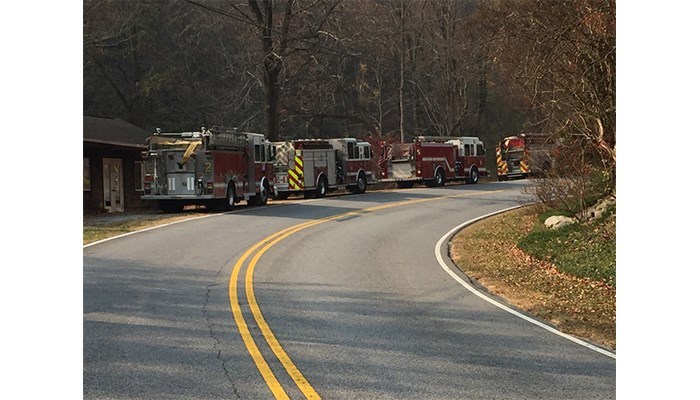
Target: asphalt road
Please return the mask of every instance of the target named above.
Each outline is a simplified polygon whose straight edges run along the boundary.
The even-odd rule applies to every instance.
[[[165,399],[169,398],[224,399],[314,398],[343,399],[592,399],[615,397],[615,359],[565,339],[500,309],[469,292],[442,269],[435,257],[435,245],[446,232],[465,221],[528,201],[521,191],[523,181],[404,190],[289,202],[279,205],[239,209],[104,242],[84,249],[83,387],[85,399]],[[263,241],[266,237],[294,226],[299,227]]]

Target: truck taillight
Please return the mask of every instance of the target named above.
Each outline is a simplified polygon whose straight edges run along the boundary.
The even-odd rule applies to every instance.
[[[144,193],[146,194],[150,194],[151,192],[151,183],[147,181],[148,182],[144,182]]]
[[[213,193],[213,182],[207,182],[206,187],[208,195]]]

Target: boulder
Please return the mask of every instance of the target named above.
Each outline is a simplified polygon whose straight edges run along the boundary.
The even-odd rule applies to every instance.
[[[555,215],[550,217],[545,220],[544,225],[551,229],[555,229],[574,223],[576,219],[569,217],[563,216],[559,216]]]
[[[581,214],[581,219],[585,221],[589,220],[593,220],[599,218],[606,211],[608,207],[614,204],[614,199],[611,197],[599,200],[595,205],[584,210]]]

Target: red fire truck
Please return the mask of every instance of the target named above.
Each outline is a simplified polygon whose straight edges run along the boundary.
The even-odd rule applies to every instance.
[[[330,191],[346,189],[354,193],[364,193],[368,185],[377,182],[372,166],[372,156],[369,143],[352,138],[294,140],[274,143],[276,157],[274,182],[275,198],[286,199],[292,194],[319,197],[323,197]]]
[[[157,201],[158,207],[165,212],[174,212],[181,211],[185,205],[205,205],[208,209],[225,210],[232,210],[235,204],[242,200],[246,200],[248,204],[265,205],[272,192],[272,187],[274,155],[271,144],[262,134],[239,132],[235,129],[214,127],[199,132],[165,133],[158,132],[148,138],[148,150],[144,152],[143,157],[146,170],[143,199]]]
[[[479,177],[487,175],[484,144],[476,137],[446,137],[420,136],[411,143],[398,143],[382,146],[383,153],[381,158],[380,167],[383,180],[396,181],[398,186],[404,188],[411,187],[416,183],[423,183],[429,186],[443,186],[446,181],[463,179],[468,183],[478,183]]]
[[[506,180],[513,178],[525,178],[532,175],[540,175],[547,172],[552,166],[554,162],[552,154],[559,142],[555,136],[541,133],[523,133],[516,136],[510,136],[501,140],[496,150],[496,156],[498,179],[499,181]]]

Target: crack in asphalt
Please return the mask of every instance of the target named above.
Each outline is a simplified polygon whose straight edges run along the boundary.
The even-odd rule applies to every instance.
[[[222,369],[226,378],[230,383],[232,387],[234,395],[239,399],[243,399],[239,393],[233,378],[227,366],[227,363],[220,348],[222,342],[215,332],[213,319],[210,315],[208,308],[212,291],[217,285],[216,281],[221,275],[224,268],[232,262],[232,259],[228,259],[219,269],[214,276],[214,282],[208,285],[206,290],[204,302],[202,308],[202,312],[204,315],[206,323],[209,329],[209,336],[214,342],[212,347],[216,354],[216,358],[220,361]]]

